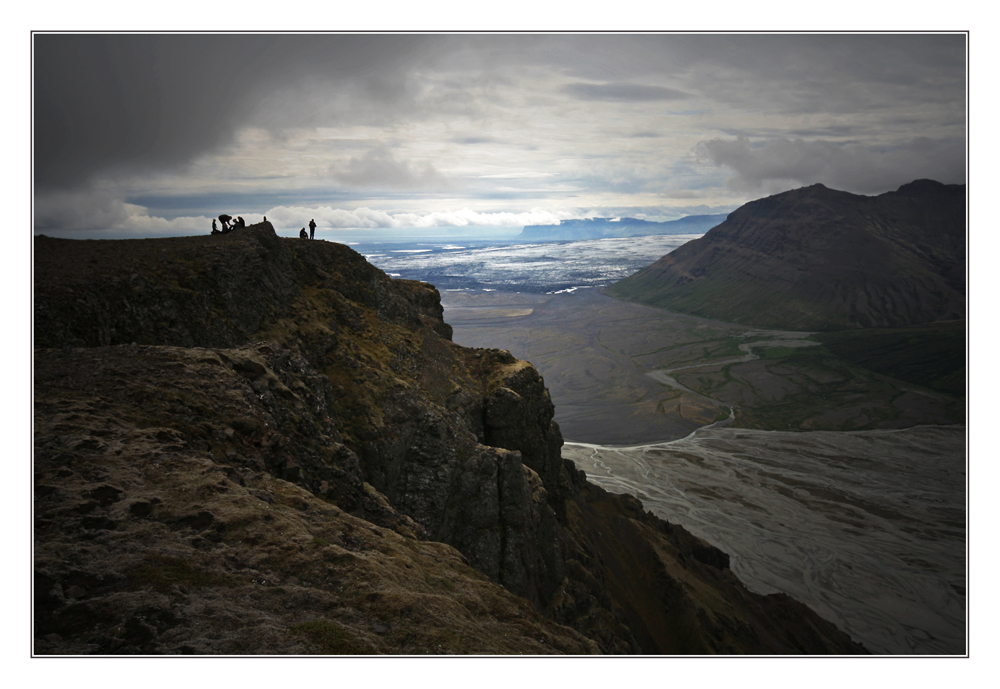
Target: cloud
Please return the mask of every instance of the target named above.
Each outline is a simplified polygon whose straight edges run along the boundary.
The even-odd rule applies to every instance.
[[[965,166],[965,35],[709,35],[677,34],[610,35],[252,34],[37,34],[33,34],[34,191],[49,200],[36,206],[38,226],[79,226],[82,216],[95,228],[156,221],[121,202],[202,196],[179,211],[193,218],[218,212],[213,199],[239,197],[242,207],[342,205],[428,214],[435,196],[445,208],[501,210],[655,204],[688,188],[709,205],[737,202],[764,189],[820,181],[835,187],[877,189],[915,175],[956,180]],[[60,204],[51,193],[111,189]]]
[[[862,193],[878,193],[896,189],[901,185],[919,178],[929,178],[945,183],[965,183],[964,148],[956,142],[942,142],[919,137],[897,146],[882,148],[868,147],[855,143],[845,144],[826,141],[780,138],[755,143],[746,137],[732,139],[713,139],[699,142],[695,151],[700,158],[730,169],[735,173],[728,182],[732,188],[744,191],[758,191],[792,183],[801,186],[819,183],[838,189]]]
[[[330,168],[330,173],[333,178],[350,187],[361,187],[387,189],[441,189],[449,186],[446,180],[429,162],[413,163],[399,160],[387,146],[380,144],[374,146],[359,157],[353,157],[346,161],[333,164]]]
[[[681,88],[689,88],[721,105],[747,110],[790,115],[842,115],[862,119],[877,112],[880,118],[905,113],[963,109],[965,90],[965,38],[964,34],[882,34],[753,35],[704,37],[715,40],[693,40],[672,56],[674,65],[685,71],[678,83]]]
[[[576,99],[590,101],[635,102],[687,99],[691,95],[681,91],[660,86],[625,83],[591,83],[575,82],[564,86],[562,90]]]
[[[121,201],[104,192],[56,192],[43,194],[36,198],[35,233],[72,237],[84,233],[98,238],[158,237],[206,234],[210,232],[213,218],[205,216],[186,216],[168,219],[150,214],[146,207]],[[364,207],[348,210],[326,206],[274,206],[263,213],[278,231],[298,230],[314,218],[320,229],[391,229],[465,227],[517,228],[526,225],[556,224],[562,219],[573,217],[570,212],[536,209],[526,212],[479,212],[466,208],[455,211],[439,211],[424,213],[391,213]],[[258,222],[261,217],[244,215],[248,223]]]
[[[450,227],[516,227],[535,224],[557,224],[560,219],[570,217],[569,213],[536,209],[528,212],[516,213],[503,212],[483,213],[464,208],[457,211],[446,211],[421,214],[411,213],[399,213],[393,214],[364,207],[351,211],[324,206],[312,208],[306,207],[279,206],[268,210],[265,214],[277,229],[297,228],[304,225],[310,219],[315,219],[319,228],[356,229],[394,229]]]
[[[130,214],[123,201],[106,192],[87,190],[82,191],[42,193],[36,195],[34,207],[34,227],[36,231],[42,231],[58,229],[101,229],[119,226],[128,219]]]
[[[389,114],[401,112],[414,98],[409,71],[420,64],[419,54],[431,38],[420,36],[320,35],[224,35],[34,34],[34,80],[35,184],[47,188],[76,187],[101,174],[126,174],[175,168],[231,142],[238,128],[256,123],[268,128],[295,127],[319,122],[384,121]]]
[[[525,171],[520,171],[516,172],[512,172],[495,174],[479,175],[479,179],[535,179],[555,176],[555,173],[549,172]]]
[[[65,192],[61,191],[38,194],[35,199],[34,228],[36,233],[71,237],[85,233],[89,236],[110,238],[164,236],[177,236],[208,233],[211,229],[212,218],[204,216],[191,216],[168,219],[150,215],[145,207],[127,203],[105,191],[82,190]]]
[[[456,137],[452,139],[453,142],[465,145],[475,145],[492,143],[496,143],[500,142],[494,137],[480,136],[466,136],[464,137]]]
[[[691,99],[770,112],[869,114],[893,109],[917,113],[935,127],[938,111],[963,110],[965,35],[485,35],[47,34],[33,34],[34,80],[35,183],[46,188],[70,188],[102,176],[123,176],[178,169],[233,142],[239,128],[257,126],[271,131],[362,124],[373,126],[461,117],[484,118],[520,99],[549,98],[563,94],[579,100],[630,103]],[[469,132],[466,143],[485,143],[488,137]]]

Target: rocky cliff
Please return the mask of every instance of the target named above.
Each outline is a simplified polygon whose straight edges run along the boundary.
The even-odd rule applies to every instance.
[[[651,516],[634,497],[608,495],[559,455],[562,441],[545,385],[535,369],[504,351],[464,349],[452,343],[436,289],[424,283],[392,280],[346,246],[319,241],[280,239],[267,222],[224,235],[155,240],[79,241],[35,237],[34,649],[40,654],[116,653],[863,653],[863,649],[810,610],[784,596],[758,596],[747,591],[728,568],[728,556],[677,527]]]
[[[919,180],[873,198],[830,189],[818,184],[750,202],[730,214],[725,222],[608,289],[612,296],[692,314],[761,327],[803,330],[837,330],[853,328],[901,326],[965,318],[965,186],[945,185],[929,180]]]

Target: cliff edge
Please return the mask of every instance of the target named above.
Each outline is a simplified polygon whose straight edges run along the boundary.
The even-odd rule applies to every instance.
[[[865,653],[843,633],[785,595],[752,595],[728,569],[728,555],[644,510],[636,498],[605,493],[560,455],[562,440],[545,384],[535,369],[504,351],[467,349],[451,343],[437,291],[429,284],[391,279],[345,245],[278,237],[267,222],[221,236],[91,242],[35,237],[34,406],[34,649],[38,654],[508,653]]]

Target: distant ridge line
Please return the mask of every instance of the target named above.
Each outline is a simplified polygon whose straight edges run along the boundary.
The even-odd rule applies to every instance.
[[[589,239],[676,234],[702,234],[726,220],[728,214],[711,214],[687,216],[676,220],[661,222],[625,217],[619,219],[609,218],[590,218],[565,220],[556,225],[526,225],[517,239],[524,241],[543,241]]]

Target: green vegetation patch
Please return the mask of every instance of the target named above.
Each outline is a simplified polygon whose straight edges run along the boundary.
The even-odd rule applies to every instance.
[[[786,359],[794,357],[798,354],[797,348],[789,347],[763,347],[757,349],[756,354],[763,359]],[[808,357],[801,357],[807,361],[811,359]]]
[[[957,321],[949,323],[897,328],[885,328],[843,331],[817,334],[812,336],[838,357],[877,373],[958,397],[965,397],[966,342],[965,321]]]
[[[291,633],[303,637],[316,647],[316,653],[324,655],[357,655],[372,654],[371,650],[358,639],[356,635],[334,622],[324,619],[318,619],[294,625],[288,629]]]
[[[907,397],[904,381],[858,364],[833,352],[823,345],[808,347],[759,347],[754,350],[761,358],[755,362],[725,365],[718,371],[693,370],[677,372],[676,377],[679,382],[705,396],[726,400],[736,408],[736,426],[772,430],[863,430],[901,423],[960,423],[964,418],[964,405],[961,398],[949,395],[932,398],[923,397],[918,404]],[[669,411],[661,406],[661,413]]]

